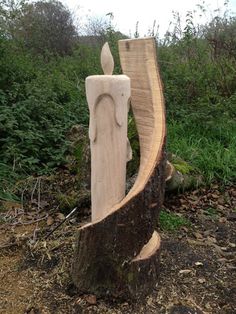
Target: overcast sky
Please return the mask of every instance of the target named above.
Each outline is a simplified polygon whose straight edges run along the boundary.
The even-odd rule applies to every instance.
[[[147,34],[148,29],[152,28],[154,19],[160,27],[159,31],[162,36],[167,29],[172,17],[172,11],[178,11],[184,17],[187,11],[196,9],[196,5],[204,2],[200,0],[164,0],[160,1],[156,0],[135,0],[137,1],[126,0],[63,0],[64,5],[65,4],[79,17],[93,16],[100,17],[104,16],[108,13],[112,12],[114,16],[113,22],[117,29],[128,35],[133,35],[135,31],[137,21],[139,21],[139,31],[141,36]],[[205,0],[205,7],[209,9],[212,13],[214,9],[223,9],[225,0]],[[229,0],[228,8],[235,13],[236,11],[236,0]]]

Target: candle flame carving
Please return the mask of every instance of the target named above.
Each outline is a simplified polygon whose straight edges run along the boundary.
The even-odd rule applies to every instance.
[[[110,50],[109,44],[107,42],[103,45],[101,53],[101,64],[103,71],[105,75],[111,75],[113,74],[114,66],[114,62],[113,57]]]

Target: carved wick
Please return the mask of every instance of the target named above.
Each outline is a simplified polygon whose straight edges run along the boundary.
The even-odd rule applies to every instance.
[[[105,75],[111,75],[113,74],[114,66],[114,60],[110,50],[109,44],[106,42],[103,46],[101,52],[101,64],[103,71]]]

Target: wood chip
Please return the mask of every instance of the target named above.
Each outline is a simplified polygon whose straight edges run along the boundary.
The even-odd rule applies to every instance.
[[[97,304],[97,300],[95,295],[86,295],[85,298],[86,302],[91,305],[96,305]]]
[[[217,206],[219,210],[224,211],[225,209],[226,208],[222,205],[218,204]]]
[[[196,239],[202,239],[203,237],[203,235],[202,234],[198,232],[194,232],[194,235]]]
[[[47,221],[47,225],[50,226],[54,223],[54,218],[53,220],[52,216],[48,216]]]
[[[204,278],[199,278],[198,281],[201,285],[202,284],[206,282],[206,279]]]
[[[217,243],[217,241],[215,237],[209,236],[208,235],[207,240],[212,243]]]
[[[57,213],[57,218],[60,220],[64,220],[65,219],[65,215],[62,213]]]
[[[179,273],[180,274],[188,274],[192,272],[192,270],[188,269],[182,269],[184,270],[180,270]]]
[[[220,217],[222,218],[219,218],[219,222],[222,223],[226,223],[227,221],[228,220],[224,217]]]

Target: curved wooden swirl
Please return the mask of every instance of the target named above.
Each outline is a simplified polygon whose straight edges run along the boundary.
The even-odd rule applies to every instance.
[[[140,141],[141,156],[140,167],[137,179],[133,187],[127,195],[120,203],[113,207],[108,215],[101,220],[87,224],[79,229],[76,244],[75,254],[72,267],[72,278],[80,293],[93,293],[99,296],[109,295],[125,297],[139,297],[146,294],[156,284],[159,268],[159,258],[160,238],[156,230],[159,213],[163,200],[165,180],[165,138],[166,134],[164,101],[162,87],[156,60],[156,46],[154,38],[145,38],[143,39],[123,40],[119,41],[119,47],[120,57],[123,73],[131,78],[131,104],[136,123]]]

